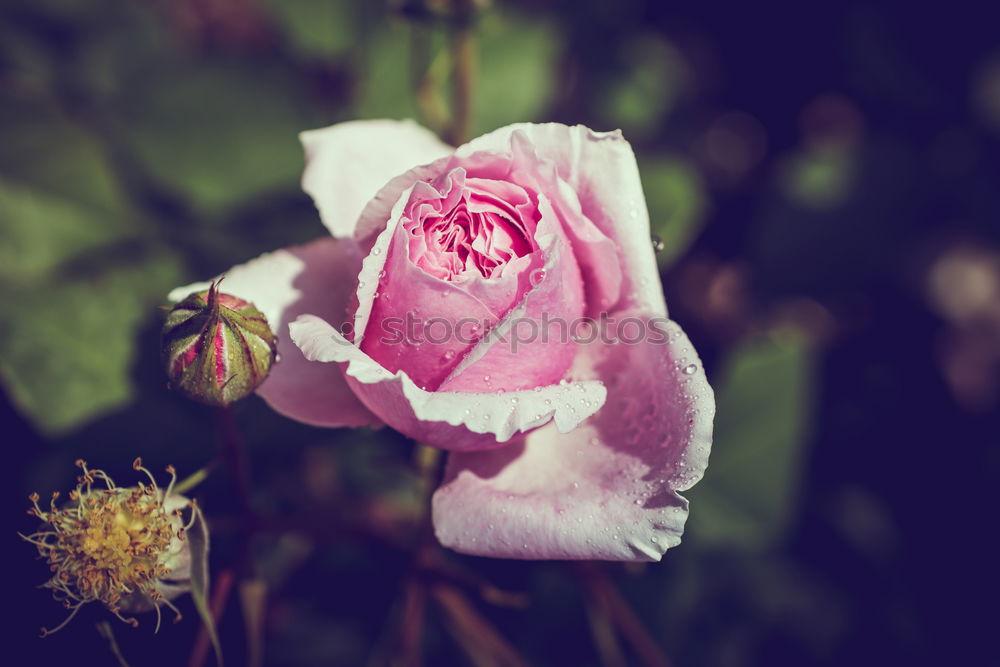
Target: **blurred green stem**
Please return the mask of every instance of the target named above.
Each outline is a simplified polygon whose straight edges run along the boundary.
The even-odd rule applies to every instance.
[[[467,141],[470,124],[472,91],[475,71],[474,11],[473,0],[453,0],[453,21],[452,48],[454,64],[453,80],[452,121],[445,138],[450,143],[457,146]]]
[[[435,487],[439,474],[439,470],[442,459],[442,450],[418,443],[414,452],[414,465],[418,475],[421,495],[424,501],[428,501],[431,493]]]
[[[217,465],[218,461],[212,461],[207,465],[175,484],[173,488],[173,493],[182,495],[196,487],[207,478],[212,471]]]
[[[105,620],[96,625],[98,633],[107,641],[110,651],[116,659],[120,667],[129,667],[129,664],[122,654],[115,638],[111,624]]]

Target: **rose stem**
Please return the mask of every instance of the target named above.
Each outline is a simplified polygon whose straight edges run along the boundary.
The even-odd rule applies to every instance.
[[[237,566],[241,571],[248,566],[252,533],[258,520],[252,506],[250,491],[250,470],[244,442],[230,407],[215,408],[216,420],[222,456],[226,463],[235,489],[241,513],[241,541],[237,559]],[[218,627],[235,579],[235,575],[233,569],[225,569],[221,573],[213,588],[210,604],[213,617]],[[207,657],[209,638],[206,628],[202,627],[199,632],[189,658],[189,667],[200,667]]]
[[[634,611],[600,567],[592,564],[585,563],[578,565],[578,570],[596,603],[605,609],[608,615],[612,619],[634,650],[643,664],[649,667],[671,667],[672,663],[661,646],[652,638]]]
[[[468,139],[470,121],[473,80],[475,69],[474,16],[473,0],[452,0],[454,26],[452,38],[452,47],[454,63],[452,103],[453,107],[452,124],[445,138],[453,145],[460,145]]]
[[[232,570],[226,569],[221,571],[216,579],[209,604],[211,613],[217,628],[220,622],[235,581],[235,576]],[[203,624],[200,628],[188,660],[188,667],[203,667],[208,655],[210,644],[209,635],[207,630]]]

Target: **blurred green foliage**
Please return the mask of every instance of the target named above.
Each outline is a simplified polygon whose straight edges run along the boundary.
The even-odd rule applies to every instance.
[[[949,397],[932,365],[940,355],[918,299],[922,256],[947,236],[915,228],[921,212],[942,221],[975,220],[996,238],[996,180],[977,156],[997,126],[997,55],[980,59],[972,77],[946,76],[924,61],[927,39],[908,50],[895,38],[903,26],[868,6],[838,18],[781,16],[796,29],[769,35],[735,10],[643,2],[493,1],[478,9],[470,133],[474,136],[512,122],[552,120],[623,132],[636,150],[671,313],[691,335],[717,394],[716,438],[708,474],[692,491],[688,537],[657,566],[593,568],[409,553],[426,488],[414,472],[412,444],[388,431],[314,429],[284,419],[252,397],[233,411],[247,442],[252,503],[270,523],[246,546],[232,480],[216,469],[198,492],[213,525],[212,569],[230,568],[264,588],[242,593],[244,608],[266,607],[266,665],[356,664],[391,651],[394,626],[410,604],[401,593],[414,573],[454,588],[533,664],[608,664],[637,662],[634,648],[596,605],[588,583],[603,574],[618,587],[650,634],[681,665],[812,665],[919,660],[932,617],[907,587],[928,587],[937,560],[908,561],[915,579],[899,578],[901,554],[928,553],[926,524],[946,533],[953,519],[919,520],[920,540],[907,542],[897,507],[917,504],[932,517],[921,472],[883,445],[901,439],[884,414],[915,424],[913,394],[946,416]],[[0,0],[0,377],[13,433],[17,495],[67,487],[78,455],[127,477],[135,455],[191,473],[215,457],[220,428],[214,415],[167,392],[157,350],[163,296],[174,286],[212,275],[263,252],[325,234],[310,200],[297,187],[303,161],[297,132],[352,118],[414,118],[442,134],[453,124],[451,27],[444,2],[337,0]],[[422,636],[427,664],[455,664],[468,659],[460,646],[476,642],[447,616],[461,598],[427,600]],[[182,664],[195,637],[194,622],[149,634],[115,631],[124,653],[138,664]],[[46,643],[28,645],[41,664],[107,652],[92,627],[98,612]],[[13,594],[23,639],[56,609],[26,574]],[[240,664],[245,621],[234,597],[218,629],[232,664]],[[831,358],[830,348],[874,322],[888,329]],[[936,437],[964,446],[954,417]],[[948,126],[934,115],[955,107]],[[827,90],[845,91],[831,106]]]
[[[808,339],[795,330],[778,330],[769,335],[748,341],[733,349],[723,364],[715,384],[717,411],[710,474],[689,493],[693,508],[689,529],[693,540],[709,548],[734,548],[758,551],[774,547],[784,535],[796,504],[803,448],[812,411],[814,378]]]

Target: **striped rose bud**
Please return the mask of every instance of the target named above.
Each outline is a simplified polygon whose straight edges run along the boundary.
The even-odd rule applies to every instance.
[[[226,406],[247,396],[264,381],[275,359],[277,341],[264,315],[251,303],[218,291],[218,282],[213,282],[207,291],[193,293],[171,309],[162,332],[161,356],[172,387],[191,399],[207,405]]]

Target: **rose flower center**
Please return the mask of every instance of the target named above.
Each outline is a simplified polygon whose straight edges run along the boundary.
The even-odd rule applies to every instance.
[[[491,279],[504,277],[508,266],[516,259],[530,254],[538,248],[533,238],[536,224],[534,216],[521,214],[526,210],[535,210],[525,190],[507,183],[467,178],[463,186],[453,182],[451,191],[441,199],[417,206],[403,226],[409,234],[409,252],[411,260],[425,272],[446,281],[461,281],[471,278]]]

